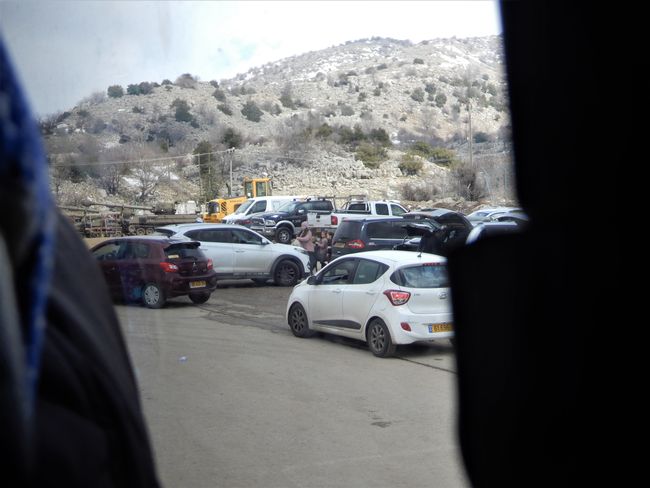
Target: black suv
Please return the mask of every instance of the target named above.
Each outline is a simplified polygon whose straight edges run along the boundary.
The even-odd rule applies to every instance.
[[[254,215],[251,219],[251,229],[263,235],[268,238],[284,244],[289,244],[298,233],[302,222],[306,221],[308,217],[308,213],[328,214],[334,211],[334,206],[331,200],[323,199],[308,199],[303,201],[294,201],[288,202],[279,208],[277,211],[258,214]]]
[[[391,249],[398,244],[402,244],[409,235],[402,217],[368,217],[363,219],[348,220],[344,218],[338,225],[332,241],[332,259],[348,254],[363,251],[386,249]]]

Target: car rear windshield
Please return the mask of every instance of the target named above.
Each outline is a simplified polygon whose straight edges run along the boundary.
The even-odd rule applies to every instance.
[[[436,263],[426,263],[412,266],[406,266],[395,271],[390,277],[391,281],[398,285],[411,288],[432,288],[449,287],[447,269],[444,264]]]
[[[203,253],[198,247],[196,243],[183,243],[181,244],[174,244],[165,248],[165,254],[168,259],[184,259],[191,258],[197,260],[205,259],[205,255]]]
[[[361,223],[356,221],[347,221],[343,220],[338,226],[332,241],[345,241],[357,239],[359,238],[361,226]]]

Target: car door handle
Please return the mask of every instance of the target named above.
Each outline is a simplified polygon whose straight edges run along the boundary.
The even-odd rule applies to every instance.
[[[241,253],[245,252],[245,250],[235,250],[235,253]]]
[[[365,292],[368,295],[373,295],[377,293],[377,292],[373,290],[369,290]]]
[[[331,291],[333,292],[331,293],[341,293],[341,289],[335,289]]]

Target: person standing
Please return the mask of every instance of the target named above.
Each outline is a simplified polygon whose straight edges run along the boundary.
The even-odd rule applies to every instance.
[[[301,223],[301,231],[297,237],[300,246],[308,252],[309,256],[309,268],[310,274],[314,274],[315,269],[316,265],[316,258],[315,249],[313,241],[313,237],[306,220]]]
[[[327,264],[328,260],[328,255],[329,243],[328,234],[324,229],[321,233],[321,237],[316,243],[316,259],[319,264],[320,262],[320,270]]]

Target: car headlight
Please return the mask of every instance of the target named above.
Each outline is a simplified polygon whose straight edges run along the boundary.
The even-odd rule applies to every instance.
[[[272,220],[265,220],[264,223],[267,226],[274,226],[276,223],[276,221]]]

